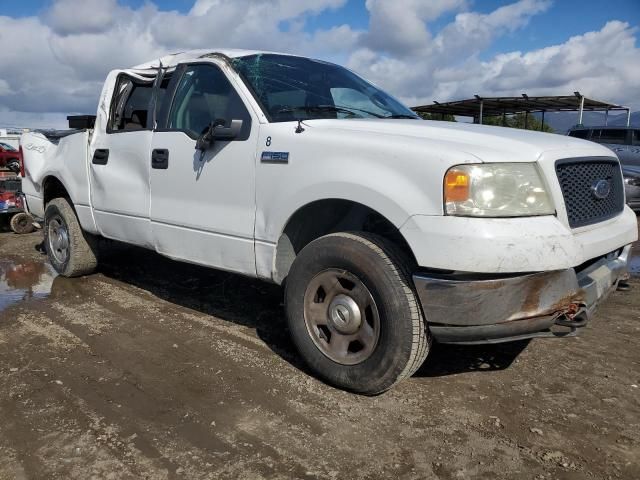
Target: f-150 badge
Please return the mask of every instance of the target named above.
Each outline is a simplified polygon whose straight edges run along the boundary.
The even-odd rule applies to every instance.
[[[275,152],[263,151],[261,157],[261,163],[281,163],[285,164],[288,163],[289,157],[289,152]]]

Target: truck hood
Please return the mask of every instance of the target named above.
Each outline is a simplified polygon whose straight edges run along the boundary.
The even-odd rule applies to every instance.
[[[401,142],[409,138],[424,140],[424,148],[445,148],[449,151],[455,150],[469,154],[484,162],[536,162],[544,152],[552,150],[567,150],[571,152],[568,156],[611,156],[611,150],[595,143],[563,135],[518,129],[456,122],[392,119],[321,119],[304,121],[304,124],[314,129],[325,130],[339,130],[349,135],[378,136],[387,136],[392,148],[394,141]]]

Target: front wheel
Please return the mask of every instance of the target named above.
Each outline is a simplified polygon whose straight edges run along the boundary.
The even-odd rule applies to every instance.
[[[92,273],[97,265],[95,238],[82,230],[76,215],[69,201],[65,198],[56,198],[47,204],[45,212],[45,244],[49,261],[59,274],[68,277],[74,277]]]
[[[296,258],[287,278],[286,297],[288,321],[293,340],[304,360],[319,377],[338,387],[368,395],[381,393],[415,372],[426,358],[431,343],[423,315],[412,286],[410,263],[394,245],[381,237],[366,233],[336,233],[319,238],[305,247]]]

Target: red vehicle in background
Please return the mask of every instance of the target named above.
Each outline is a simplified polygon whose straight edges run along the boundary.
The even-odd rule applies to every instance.
[[[5,168],[10,170],[16,173],[20,173],[19,151],[14,147],[4,142],[0,142],[0,169]]]
[[[34,220],[24,209],[24,202],[21,193],[21,179],[15,172],[11,171],[7,168],[0,168],[0,225],[8,220],[11,230],[18,234],[29,233],[35,230],[34,224]]]

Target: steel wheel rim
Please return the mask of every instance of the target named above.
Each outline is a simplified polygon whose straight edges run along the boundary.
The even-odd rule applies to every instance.
[[[328,358],[342,365],[354,365],[362,362],[369,358],[376,348],[380,334],[380,321],[378,309],[372,295],[362,281],[348,271],[337,269],[327,269],[316,275],[307,286],[304,298],[304,318],[307,330],[316,347]]]
[[[68,230],[62,218],[58,216],[56,216],[49,220],[48,228],[49,250],[57,262],[63,264],[67,261],[69,254],[69,244],[70,246]]]

